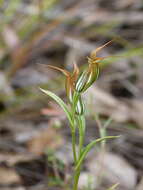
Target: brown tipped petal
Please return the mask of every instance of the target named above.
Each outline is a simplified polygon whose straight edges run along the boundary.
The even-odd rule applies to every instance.
[[[114,40],[112,40],[99,47],[92,51],[90,57],[91,57],[95,58],[98,51],[99,51],[112,42]]]
[[[76,63],[74,63],[74,67],[73,76],[73,80],[76,80],[78,76],[79,72],[79,69]]]
[[[65,76],[69,77],[70,75],[70,73],[68,71],[55,66],[49,65],[45,65],[48,67],[62,72]]]

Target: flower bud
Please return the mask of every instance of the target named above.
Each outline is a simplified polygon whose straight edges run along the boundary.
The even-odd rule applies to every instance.
[[[78,115],[82,115],[84,112],[84,105],[82,101],[81,96],[80,96],[78,101],[76,107],[75,113]]]
[[[87,71],[82,72],[78,79],[77,80],[75,86],[75,90],[80,93],[82,93],[88,89],[95,81],[98,77],[99,73],[99,68],[98,64],[91,64],[88,69]]]
[[[99,66],[97,64],[93,64],[95,65],[92,65],[92,69],[89,75],[88,79],[84,88],[82,92],[86,91],[97,79],[99,75]]]
[[[75,90],[80,93],[81,91],[82,93],[84,89],[89,76],[89,73],[86,71],[85,71],[81,73],[76,82],[75,86]]]

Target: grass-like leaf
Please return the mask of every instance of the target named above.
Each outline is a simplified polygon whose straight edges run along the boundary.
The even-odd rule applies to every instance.
[[[115,190],[115,188],[120,184],[118,183],[116,184],[115,184],[106,190]]]
[[[45,90],[41,88],[40,89],[40,90],[55,100],[60,106],[64,111],[72,127],[73,125],[72,118],[67,106],[61,98],[60,98],[52,92],[47,90]]]
[[[92,148],[99,142],[103,141],[107,139],[119,138],[118,137],[120,136],[105,136],[107,137],[99,138],[97,139],[88,144],[84,149],[79,159],[75,168],[76,171],[81,165],[83,161],[87,154],[91,149]]]

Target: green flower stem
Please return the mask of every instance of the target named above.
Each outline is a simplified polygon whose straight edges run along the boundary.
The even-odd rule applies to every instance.
[[[104,128],[100,128],[99,131],[101,139],[102,138],[106,137],[107,136],[106,133],[106,129]],[[106,139],[102,141],[101,142],[101,146],[103,150],[105,150],[106,140]]]
[[[77,162],[77,158],[76,145],[76,118],[75,113],[76,105],[78,101],[79,95],[80,94],[75,92],[74,94],[73,101],[71,107],[71,116],[73,125],[71,127],[72,131],[71,129],[72,137],[72,146],[74,161],[75,166]]]
[[[78,123],[79,133],[79,158],[82,152],[84,140],[85,132],[85,120],[83,115],[81,116],[77,116]]]
[[[76,145],[76,124],[75,115],[75,111],[73,109],[73,105],[72,108],[72,113],[71,111],[72,115],[72,121],[73,125],[71,127],[72,143],[72,147],[73,153],[74,163],[76,166],[77,160]]]
[[[72,120],[74,124],[74,126],[72,126],[72,145],[74,160],[74,165],[76,168],[76,165],[80,156],[81,152],[82,152],[83,144],[84,137],[85,125],[83,121],[85,121],[81,118],[84,116],[80,115],[77,115],[77,117],[75,112],[77,104],[77,103],[80,97],[80,93],[76,92],[74,94],[72,106],[71,105]],[[78,183],[81,170],[81,167],[78,168],[78,169],[74,171],[74,179],[73,190],[77,190],[78,188]],[[76,126],[75,124],[79,125],[78,126],[79,132],[79,154],[77,158],[76,145],[76,133],[75,135],[76,130]]]
[[[79,167],[76,171],[75,169],[74,180],[73,190],[78,190],[78,183],[81,170],[81,167]]]
[[[76,131],[74,128],[72,131],[72,147],[73,153],[74,163],[76,166],[77,161],[76,148]]]

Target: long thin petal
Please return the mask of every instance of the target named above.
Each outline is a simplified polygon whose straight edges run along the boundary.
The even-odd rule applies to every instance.
[[[69,77],[70,76],[70,72],[68,72],[68,71],[55,66],[51,65],[43,65],[43,64],[41,65],[45,67],[48,68],[46,67],[50,68],[60,71],[66,76]]]
[[[92,51],[90,55],[91,58],[95,58],[97,53],[98,52],[102,49],[113,41],[112,39],[111,41],[110,41],[99,47]]]
[[[79,73],[79,69],[76,63],[74,63],[74,69],[72,77],[74,81],[77,79]]]

